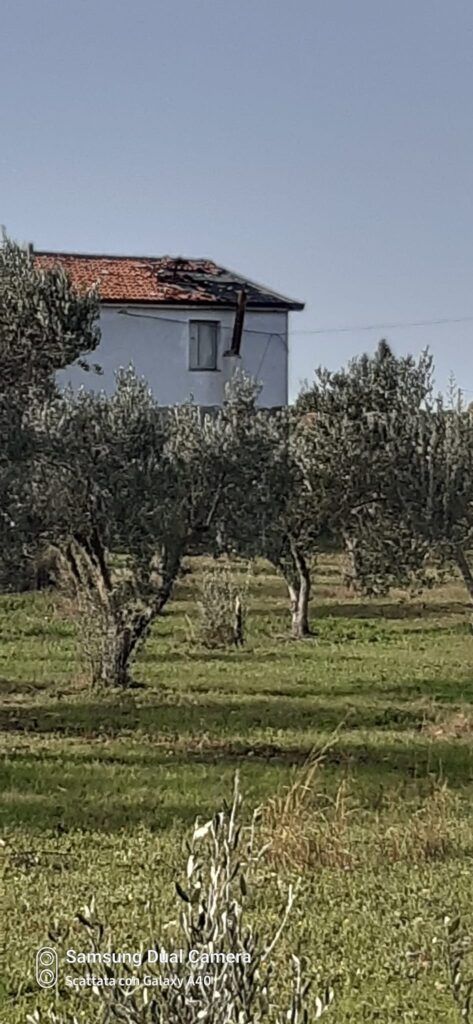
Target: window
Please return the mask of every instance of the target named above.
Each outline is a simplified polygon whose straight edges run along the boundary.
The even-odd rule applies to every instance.
[[[190,370],[217,370],[218,343],[218,335],[219,323],[216,321],[209,321],[198,320],[190,322],[189,367]]]

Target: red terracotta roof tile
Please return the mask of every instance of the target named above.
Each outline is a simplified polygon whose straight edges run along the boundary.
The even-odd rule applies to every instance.
[[[86,289],[94,285],[98,286],[101,299],[104,303],[136,303],[234,306],[239,292],[243,287],[247,295],[247,306],[286,309],[303,309],[303,304],[290,299],[246,279],[206,259],[186,259],[178,257],[130,257],[38,251],[33,251],[35,265],[43,269],[48,269],[59,264],[67,271],[77,288]]]

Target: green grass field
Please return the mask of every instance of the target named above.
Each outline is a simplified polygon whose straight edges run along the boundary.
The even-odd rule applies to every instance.
[[[5,966],[0,996],[0,1024],[22,1024],[35,1007],[64,1007],[88,1024],[99,1018],[94,995],[74,999],[61,985],[56,994],[42,993],[34,981],[35,950],[51,942],[47,932],[72,924],[75,948],[84,948],[73,916],[95,894],[99,911],[112,929],[116,948],[133,948],[152,939],[174,907],[174,883],[182,864],[181,844],[196,815],[210,815],[230,795],[235,768],[239,768],[247,813],[291,783],[312,748],[329,747],[298,827],[320,838],[305,869],[298,904],[274,960],[282,978],[290,953],[300,948],[309,958],[313,975],[333,984],[336,1000],[325,1018],[340,1024],[379,1021],[455,1022],[463,1019],[452,997],[442,919],[461,913],[464,932],[473,932],[472,883],[473,713],[473,638],[464,588],[454,581],[413,600],[400,593],[383,600],[364,601],[343,589],[337,559],[326,557],[319,569],[312,604],[313,638],[298,643],[289,640],[284,588],[265,566],[259,565],[252,582],[246,647],[241,651],[205,652],[190,641],[189,623],[195,616],[193,589],[198,568],[185,578],[138,660],[134,675],[145,687],[107,696],[90,691],[78,658],[73,625],[61,620],[51,594],[0,597],[0,697]],[[261,923],[277,921],[278,898],[270,864],[251,905]],[[343,780],[343,809],[332,804]]]

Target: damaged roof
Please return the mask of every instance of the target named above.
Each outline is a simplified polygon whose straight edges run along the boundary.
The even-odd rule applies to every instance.
[[[142,304],[234,306],[241,290],[245,290],[247,307],[286,310],[303,310],[304,303],[291,299],[243,277],[207,259],[193,259],[173,256],[147,257],[69,253],[34,250],[32,255],[38,268],[48,269],[59,264],[67,271],[75,286],[81,290],[97,285],[103,303],[137,303]]]

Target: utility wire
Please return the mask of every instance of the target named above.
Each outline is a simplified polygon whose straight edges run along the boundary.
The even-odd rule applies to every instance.
[[[358,332],[367,332],[375,330],[390,330],[436,326],[473,322],[473,316],[452,318],[442,318],[418,321],[403,321],[388,323],[381,323],[335,327],[327,327],[307,329],[291,329],[290,334],[309,335],[319,335]],[[117,311],[122,315],[144,319],[150,319],[179,324],[186,324],[190,321],[186,319],[167,317],[160,314],[147,314],[135,313],[126,309]],[[244,334],[257,334],[280,337],[277,332],[244,327]],[[220,330],[233,331],[233,326],[220,324]]]
[[[462,323],[473,322],[473,316],[465,316],[467,317],[449,318],[442,318],[430,320],[418,321],[405,321],[389,323],[381,323],[365,325],[358,325],[339,327],[334,327],[311,329],[296,329],[291,331],[291,334],[327,334],[351,332],[379,330],[412,328]]]
[[[187,319],[167,317],[160,314],[145,314],[137,313],[127,310],[119,310],[120,315],[136,318],[156,320],[176,324],[188,324],[189,320]],[[252,329],[244,327],[243,333],[270,335],[275,335],[274,331]],[[225,330],[233,332],[233,325],[225,325],[220,323],[218,327],[222,330]]]

